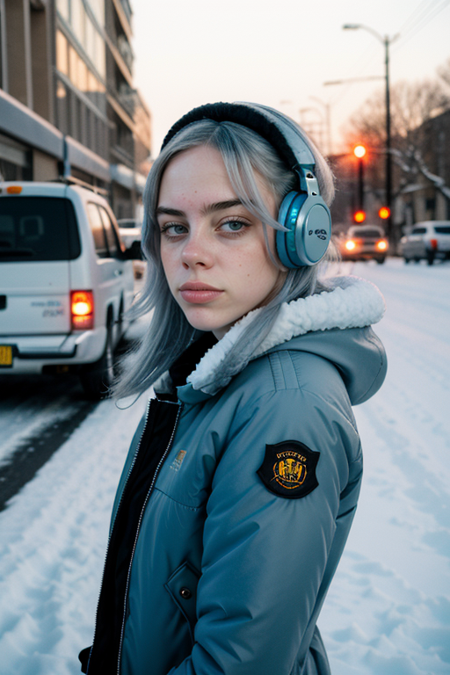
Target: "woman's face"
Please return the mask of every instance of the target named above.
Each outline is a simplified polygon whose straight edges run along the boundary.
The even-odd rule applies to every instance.
[[[241,204],[232,187],[219,151],[206,145],[182,152],[173,158],[166,168],[161,182],[157,213],[161,236],[161,259],[170,290],[191,325],[201,331],[212,331],[219,340],[235,322],[251,310],[264,304],[284,275],[272,262],[267,251],[262,223]],[[255,174],[260,192],[271,214],[275,217],[275,201],[261,177]],[[268,237],[271,250],[275,251],[275,231],[268,226]]]

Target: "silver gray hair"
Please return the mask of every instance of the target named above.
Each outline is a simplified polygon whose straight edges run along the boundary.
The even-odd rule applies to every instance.
[[[121,374],[112,388],[113,395],[118,398],[144,392],[169,368],[193,340],[203,334],[190,325],[169,289],[160,258],[160,230],[156,216],[161,180],[167,165],[179,153],[203,145],[213,147],[221,153],[232,187],[244,206],[263,223],[267,243],[267,225],[277,230],[285,230],[273,217],[259,192],[255,178],[255,170],[263,178],[279,206],[284,196],[297,185],[298,179],[294,172],[287,168],[271,145],[257,133],[246,127],[232,122],[221,122],[205,119],[191,124],[179,131],[164,148],[154,163],[148,176],[144,194],[144,221],[142,233],[142,249],[149,264],[143,288],[130,311],[129,316],[133,320],[153,310],[151,325],[139,344],[127,354],[121,368]],[[318,265],[288,271],[281,288],[249,325],[238,342],[230,351],[224,364],[224,376],[229,380],[241,370],[251,358],[252,354],[265,338],[275,322],[282,303],[317,293],[328,289],[318,279]],[[299,132],[315,157],[315,170],[321,194],[325,202],[330,205],[334,196],[333,176],[327,162],[313,143],[299,127]],[[285,269],[277,259],[273,261],[281,270]]]

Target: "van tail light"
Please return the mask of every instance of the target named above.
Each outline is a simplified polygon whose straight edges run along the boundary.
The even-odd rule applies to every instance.
[[[435,251],[438,249],[438,243],[437,239],[431,239],[430,241],[431,249]]]
[[[92,291],[71,291],[71,319],[72,329],[78,330],[83,329],[92,329],[94,326],[94,299]]]
[[[356,242],[353,240],[348,240],[345,244],[345,248],[349,251],[351,251],[355,249],[356,247]]]

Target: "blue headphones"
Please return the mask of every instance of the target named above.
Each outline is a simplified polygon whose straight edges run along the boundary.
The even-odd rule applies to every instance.
[[[281,262],[286,267],[292,269],[317,264],[325,254],[331,237],[331,214],[320,194],[318,183],[315,173],[315,160],[311,150],[299,127],[289,118],[272,108],[252,103],[213,103],[198,107],[189,112],[173,125],[164,139],[162,149],[183,128],[203,119],[209,119],[219,122],[228,121],[240,124],[253,130],[270,143],[287,166],[296,173],[299,179],[298,190],[289,192],[282,201],[277,219],[279,223],[286,227],[288,231],[277,231],[276,236],[277,253]]]

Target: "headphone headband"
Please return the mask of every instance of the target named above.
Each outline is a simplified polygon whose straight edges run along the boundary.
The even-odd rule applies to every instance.
[[[165,137],[161,148],[162,150],[174,136],[185,127],[203,119],[209,119],[219,122],[228,121],[237,123],[251,129],[267,140],[278,153],[288,167],[297,172],[300,165],[313,168],[315,164],[314,156],[302,136],[300,129],[284,115],[269,107],[257,104],[243,102],[235,103],[226,103],[220,102],[200,106],[187,113],[174,124]]]

